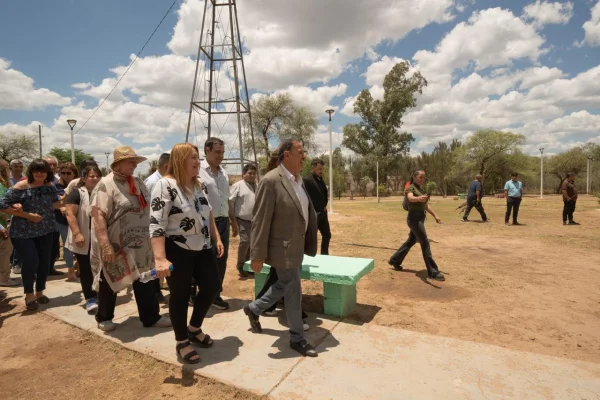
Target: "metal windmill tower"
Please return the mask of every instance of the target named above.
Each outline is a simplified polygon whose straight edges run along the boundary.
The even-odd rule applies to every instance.
[[[226,154],[223,164],[240,164],[242,169],[245,163],[257,163],[252,122],[243,56],[243,50],[238,21],[236,0],[205,0],[196,64],[186,135],[186,142],[190,141],[190,129],[201,149],[205,138],[218,137],[225,141]],[[244,135],[243,129],[250,134],[254,156],[253,162],[244,153]],[[201,135],[200,141],[197,135]]]

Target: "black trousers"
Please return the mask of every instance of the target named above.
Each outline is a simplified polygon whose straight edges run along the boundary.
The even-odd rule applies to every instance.
[[[467,220],[472,208],[474,208],[478,211],[481,216],[482,220],[485,221],[487,220],[487,216],[484,209],[482,204],[480,200],[479,202],[474,198],[467,198],[467,205],[463,216],[463,220]]]
[[[319,212],[317,220],[318,225],[318,229],[322,236],[321,247],[321,255],[329,255],[329,244],[332,236],[331,234],[330,225],[328,219],[328,215],[326,211],[324,211],[320,213]]]
[[[271,267],[265,283],[263,287],[259,293],[256,297],[257,299],[262,297],[272,285],[276,283],[278,279],[277,273],[275,268]],[[276,308],[277,302],[270,307],[265,311],[274,311]],[[303,320],[307,318],[308,316],[303,310],[302,312],[302,318]]]
[[[424,224],[425,220],[425,211],[408,211],[407,222],[410,232],[408,238],[404,243],[392,256],[389,260],[394,264],[401,265],[406,256],[412,247],[418,242],[420,244],[424,261],[427,269],[429,277],[435,277],[439,271],[438,267],[432,256],[430,245],[426,232]]]
[[[505,216],[505,222],[508,223],[510,219],[511,213],[512,211],[512,217],[513,223],[517,223],[518,221],[518,217],[519,209],[521,202],[522,199],[518,197],[508,197],[507,200],[507,208]]]
[[[144,327],[149,327],[155,324],[161,317],[159,313],[159,305],[151,282],[143,283],[137,280],[133,282],[133,289],[140,319]],[[103,272],[101,272],[98,296],[98,311],[95,317],[97,322],[102,322],[114,319],[114,311],[116,306],[117,294],[113,292],[106,280]]]
[[[219,269],[213,249],[197,251],[185,250],[167,238],[165,242],[167,259],[173,264],[173,270],[167,281],[170,289],[169,312],[175,335],[176,341],[182,341],[188,339],[187,326],[188,302],[190,297],[192,277],[198,285],[198,292],[195,297],[192,313],[189,324],[194,327],[200,328],[211,305],[219,293],[221,288]]]
[[[575,210],[576,206],[576,200],[570,200],[568,201],[563,198],[564,207],[563,208],[563,213],[562,218],[563,222],[567,222],[567,220],[572,223],[573,219],[573,214]]]
[[[60,254],[60,234],[57,230],[53,234],[52,250],[50,264],[50,271],[54,270],[55,266],[55,264]]]
[[[75,253],[74,254],[79,264],[80,279],[82,290],[85,300],[88,300],[97,297],[97,293],[92,289],[93,281],[93,275],[91,267],[90,256],[89,251],[86,255]]]

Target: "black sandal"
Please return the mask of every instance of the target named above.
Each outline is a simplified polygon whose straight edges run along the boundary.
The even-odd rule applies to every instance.
[[[185,341],[187,342],[179,343],[176,346],[176,352],[179,360],[183,360],[184,363],[191,364],[195,364],[199,363],[200,359],[198,353],[194,350],[189,341]],[[187,347],[189,347],[193,349],[184,356],[181,354],[181,350],[182,350]],[[199,357],[195,359],[191,358],[195,356]]]
[[[31,301],[26,303],[26,309],[30,311],[34,311],[38,309],[39,308],[39,304],[37,300],[33,300]]]
[[[214,343],[214,342],[210,337],[208,334],[204,334],[204,338],[202,340],[198,339],[198,336],[203,333],[201,329],[200,329],[196,331],[191,331],[188,326],[188,337],[190,341],[191,342],[203,348],[207,348],[211,347]]]
[[[40,304],[47,304],[51,301],[50,300],[47,296],[43,295],[37,298],[37,302]]]

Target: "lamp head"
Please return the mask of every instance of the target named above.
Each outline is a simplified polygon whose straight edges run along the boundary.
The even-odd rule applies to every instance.
[[[329,116],[329,121],[331,121],[331,115],[336,111],[332,109],[329,109],[325,111]]]
[[[68,119],[67,122],[69,125],[72,130],[76,124],[77,121],[74,119]]]

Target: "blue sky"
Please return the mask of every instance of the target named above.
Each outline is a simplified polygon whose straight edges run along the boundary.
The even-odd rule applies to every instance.
[[[438,140],[465,139],[477,128],[509,129],[525,134],[529,143],[523,149],[531,153],[541,145],[556,153],[578,144],[600,140],[599,91],[594,87],[600,76],[600,4],[596,1],[542,1],[400,0],[388,2],[366,0],[359,2],[304,0],[286,2],[250,0],[238,3],[240,26],[248,52],[245,58],[251,94],[289,91],[298,103],[310,107],[320,117],[319,140],[327,141],[325,108],[336,108],[334,119],[335,144],[340,144],[342,125],[356,120],[351,111],[353,99],[360,90],[369,87],[376,98],[380,94],[384,74],[400,59],[409,60],[430,82],[416,109],[405,116],[405,126],[417,139],[412,148],[414,152],[430,149]],[[0,15],[0,95],[0,131],[31,132],[40,123],[44,125],[44,148],[61,145],[68,139],[67,117],[85,120],[121,74],[110,69],[127,66],[170,6],[171,0],[33,1],[10,2]],[[179,1],[116,92],[76,138],[76,145],[98,156],[122,143],[131,145],[145,155],[153,158],[183,139],[203,3],[198,0]],[[230,136],[232,127],[224,127],[223,135]]]

